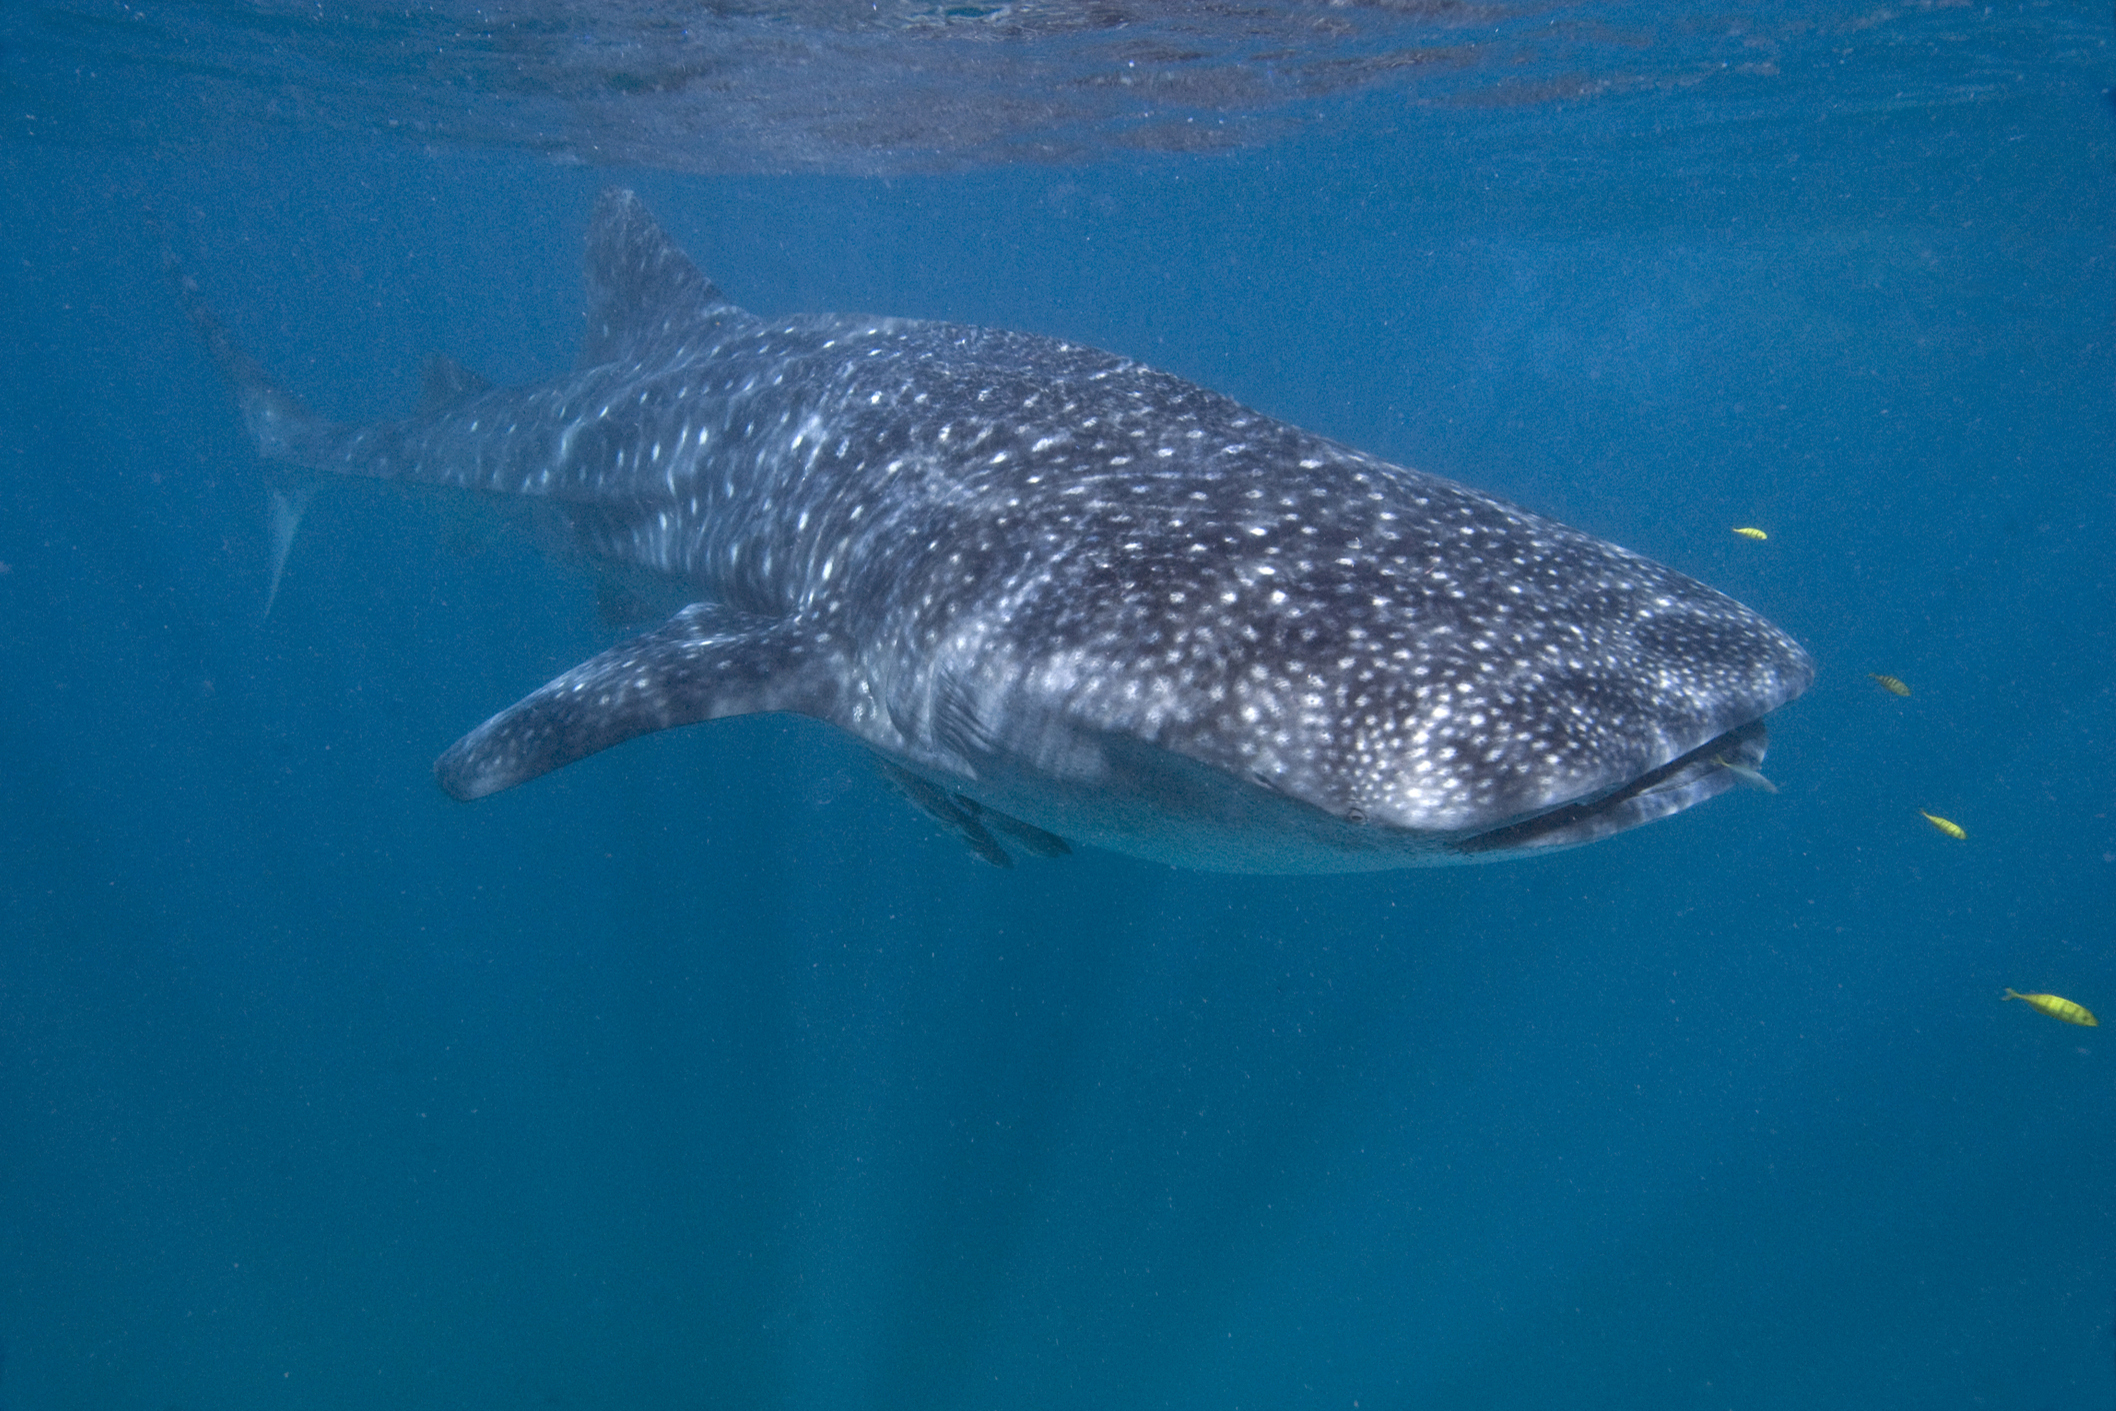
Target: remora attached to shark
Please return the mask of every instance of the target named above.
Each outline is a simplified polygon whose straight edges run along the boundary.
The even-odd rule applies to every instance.
[[[589,554],[668,575],[697,599],[660,627],[584,662],[462,737],[435,764],[441,786],[462,800],[494,793],[644,733],[747,712],[794,711],[831,723],[868,744],[906,794],[999,863],[1002,837],[1036,852],[1064,851],[1061,837],[1210,871],[1337,872],[1489,859],[1585,843],[1684,809],[1754,772],[1765,752],[1764,715],[1806,689],[1815,668],[1803,649],[1753,611],[1675,571],[1456,483],[1389,464],[1123,358],[1048,338],[945,323],[818,314],[766,322],[735,306],[676,249],[629,190],[602,194],[587,243],[588,328],[574,371],[534,385],[500,389],[442,362],[410,420],[344,428],[312,416],[241,351],[186,278],[177,282],[267,458],[316,470],[544,499]]]

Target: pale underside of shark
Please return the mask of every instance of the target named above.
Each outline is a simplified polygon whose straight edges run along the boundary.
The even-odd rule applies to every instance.
[[[315,418],[242,352],[187,278],[177,282],[267,458],[311,470],[541,499],[588,555],[665,577],[695,600],[660,627],[588,660],[465,735],[436,762],[440,784],[459,799],[483,797],[647,732],[743,713],[791,711],[827,722],[865,742],[903,793],[999,863],[1012,845],[1049,854],[1072,840],[1200,869],[1276,873],[1337,872],[1489,859],[1582,844],[1676,812],[1754,774],[1764,755],[1763,715],[1806,689],[1814,667],[1801,647],[1748,608],[1666,567],[1453,482],[1388,464],[1121,357],[1043,337],[943,323],[823,315],[764,321],[731,304],[671,243],[631,192],[607,191],[587,241],[588,330],[573,371],[529,386],[499,388],[438,361],[419,411],[406,420],[344,427]]]

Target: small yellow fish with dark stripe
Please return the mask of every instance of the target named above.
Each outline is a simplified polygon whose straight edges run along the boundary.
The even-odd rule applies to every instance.
[[[1912,694],[1911,689],[1904,681],[1893,676],[1879,673],[1868,673],[1871,679],[1883,689],[1894,695],[1901,697],[1908,697]]]
[[[1750,540],[1761,542],[1768,540],[1768,534],[1763,529],[1754,527],[1734,527],[1731,532]]]
[[[2044,1013],[2067,1023],[2087,1027],[2098,1027],[2098,1021],[2093,1013],[2080,1004],[2053,994],[2043,993],[2019,993],[2008,987],[2001,996],[2003,1000],[2021,1000]]]
[[[1937,830],[1958,841],[1965,841],[1967,836],[1966,831],[1958,824],[1946,818],[1920,810],[1921,815]]]

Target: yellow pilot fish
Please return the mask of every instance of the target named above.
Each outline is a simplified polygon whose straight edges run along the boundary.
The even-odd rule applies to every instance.
[[[1753,766],[1730,760],[1721,755],[1714,755],[1712,762],[1728,772],[1734,779],[1745,787],[1776,795],[1780,791],[1776,785]]]
[[[1731,532],[1748,539],[1756,541],[1766,541],[1768,537],[1767,533],[1762,529],[1754,527],[1734,527]]]
[[[1889,675],[1878,673],[1868,673],[1871,679],[1888,692],[1900,697],[1909,697],[1912,693],[1910,687],[1900,679]]]
[[[1966,840],[1966,831],[1959,825],[1948,819],[1920,810],[1921,815],[1937,830],[1958,841]]]
[[[2080,1004],[2053,994],[2043,993],[2019,993],[2008,987],[2001,996],[2003,1000],[2022,1000],[2041,1012],[2067,1023],[2087,1027],[2098,1027],[2098,1021],[2093,1013]]]

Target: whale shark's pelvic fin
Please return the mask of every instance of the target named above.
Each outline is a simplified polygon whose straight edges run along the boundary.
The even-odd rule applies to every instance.
[[[789,711],[830,718],[846,670],[842,647],[814,621],[801,618],[769,618],[736,612],[717,604],[697,603],[683,609],[660,628],[605,651],[545,685],[460,739],[435,762],[436,777],[446,791],[462,801],[481,798],[646,733],[732,715]]]
[[[945,788],[878,756],[875,763],[883,778],[906,799],[960,838],[977,857],[997,867],[1011,868],[1015,861],[994,833],[1004,834],[1027,852],[1044,857],[1066,856],[1073,851],[1063,838],[985,806],[967,796]]]
[[[1000,868],[1012,868],[1013,858],[997,841],[981,820],[982,807],[965,796],[942,788],[913,773],[878,757],[875,765],[882,776],[898,793],[957,837],[981,860]]]
[[[980,816],[993,828],[1004,834],[1025,850],[1039,856],[1051,858],[1071,855],[1073,849],[1064,838],[1006,814],[987,808],[982,808]]]

